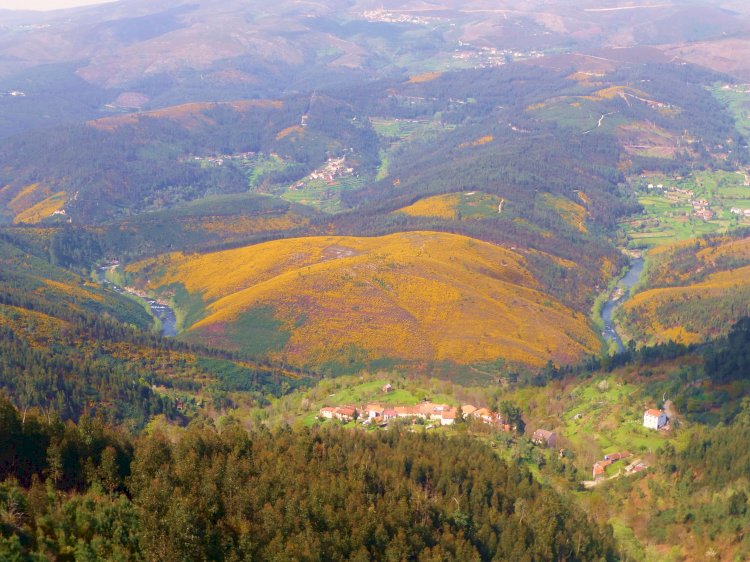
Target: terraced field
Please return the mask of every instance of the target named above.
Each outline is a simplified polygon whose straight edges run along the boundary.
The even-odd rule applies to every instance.
[[[202,255],[171,254],[129,265],[126,271],[156,293],[182,295],[181,302],[191,304],[194,313],[182,338],[284,360],[295,365],[359,364],[383,358],[401,361],[443,361],[464,364],[502,360],[512,364],[540,366],[550,360],[568,363],[598,350],[600,345],[587,320],[542,291],[521,254],[463,236],[439,233],[411,232],[375,238],[325,237],[280,240],[243,248]]]

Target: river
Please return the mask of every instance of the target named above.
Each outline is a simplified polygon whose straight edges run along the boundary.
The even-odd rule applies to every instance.
[[[629,268],[624,276],[618,283],[616,288],[602,308],[601,315],[604,325],[604,329],[602,334],[606,341],[616,343],[619,352],[623,352],[625,348],[620,335],[616,332],[613,320],[613,314],[615,310],[624,300],[628,298],[630,289],[638,282],[644,267],[644,258],[635,258],[630,261]]]
[[[144,301],[148,304],[152,314],[160,320],[162,326],[161,335],[168,337],[173,337],[177,335],[176,316],[173,309],[164,303],[155,300],[149,297],[129,289],[118,286],[113,283],[106,278],[106,272],[113,266],[97,268],[98,277],[101,284],[116,291],[118,293],[131,295]]]

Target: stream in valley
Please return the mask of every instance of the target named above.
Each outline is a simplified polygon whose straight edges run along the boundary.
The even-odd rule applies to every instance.
[[[106,278],[106,272],[113,266],[105,266],[97,269],[98,278],[100,283],[105,286],[114,290],[119,293],[131,295],[147,303],[153,315],[159,319],[162,326],[161,335],[168,337],[173,337],[177,335],[176,318],[174,310],[165,303],[151,298],[146,295],[131,289],[121,287],[113,283]]]
[[[630,261],[628,270],[621,280],[617,284],[617,286],[601,309],[601,317],[603,321],[604,327],[602,334],[607,342],[615,342],[619,352],[623,352],[625,348],[622,340],[615,328],[613,321],[613,314],[615,310],[622,302],[628,298],[630,290],[639,280],[644,268],[644,258],[635,258]]]

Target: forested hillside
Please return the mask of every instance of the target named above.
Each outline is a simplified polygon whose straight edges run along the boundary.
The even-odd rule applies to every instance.
[[[0,243],[0,386],[21,410],[40,409],[49,417],[76,420],[86,414],[97,415],[111,423],[127,422],[137,427],[144,426],[154,415],[165,414],[174,420],[183,419],[184,404],[208,401],[220,408],[232,403],[232,392],[243,391],[247,399],[262,399],[267,393],[276,394],[303,381],[305,374],[269,364],[249,363],[237,357],[200,346],[195,348],[151,334],[152,318],[141,303],[102,287],[70,271],[56,266],[3,238]]]
[[[525,469],[506,464],[485,446],[469,439],[427,437],[389,432],[373,435],[337,430],[254,432],[249,434],[229,420],[218,428],[191,426],[174,443],[159,433],[133,440],[90,419],[68,427],[28,417],[23,423],[18,412],[4,400],[0,405],[1,476],[17,478],[0,484],[0,499],[6,510],[0,534],[0,556],[10,559],[31,557],[120,558],[135,560],[193,560],[280,559],[371,560],[411,559],[428,560],[617,560],[612,533],[599,526],[549,488],[539,485]],[[46,488],[39,480],[43,474],[48,476]]]

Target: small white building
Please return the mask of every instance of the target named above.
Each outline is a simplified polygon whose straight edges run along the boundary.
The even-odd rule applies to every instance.
[[[651,429],[657,430],[663,427],[667,423],[668,419],[667,415],[663,411],[654,409],[647,409],[644,413],[643,423],[644,427]]]

